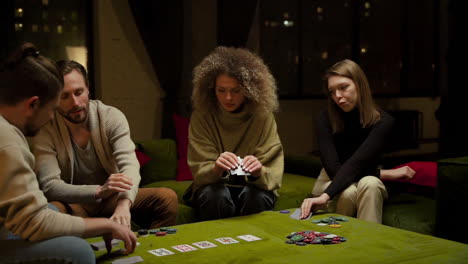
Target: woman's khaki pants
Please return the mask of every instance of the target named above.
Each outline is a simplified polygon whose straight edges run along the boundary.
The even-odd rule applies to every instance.
[[[383,202],[388,196],[385,186],[380,179],[374,176],[365,176],[357,182],[352,183],[351,185],[342,192],[334,197],[328,204],[328,211],[335,212],[339,214],[354,217],[357,213],[357,218],[368,221],[378,223],[382,223],[382,214]],[[322,169],[318,178],[313,188],[312,193],[313,197],[320,196],[331,183],[331,181],[324,169]]]

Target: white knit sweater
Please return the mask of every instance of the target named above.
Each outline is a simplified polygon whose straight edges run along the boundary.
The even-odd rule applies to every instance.
[[[59,213],[47,208],[47,200],[40,188],[33,170],[35,161],[33,154],[31,153],[26,139],[20,130],[11,124],[0,115],[0,238],[1,240],[8,230],[25,239],[33,241],[42,240],[64,235],[81,236],[84,231],[85,227],[83,219],[81,218]]]

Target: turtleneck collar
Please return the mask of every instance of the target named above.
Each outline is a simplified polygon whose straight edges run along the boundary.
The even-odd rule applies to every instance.
[[[240,111],[232,112],[227,111],[223,108],[218,105],[218,111],[217,111],[220,118],[222,120],[228,124],[241,124],[243,123],[251,117],[251,114],[248,108],[248,106],[244,105]]]

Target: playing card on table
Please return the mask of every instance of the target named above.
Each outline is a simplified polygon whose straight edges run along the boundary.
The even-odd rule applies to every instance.
[[[202,249],[210,248],[218,246],[208,241],[200,241],[202,242],[198,242],[192,243],[192,244]]]
[[[181,252],[185,252],[197,250],[196,248],[191,246],[187,244],[184,244],[175,246],[171,247]]]
[[[147,251],[154,255],[159,256],[163,256],[175,254],[173,252],[168,250],[164,248],[160,248],[158,249]]]
[[[312,215],[312,211],[306,218],[301,219],[300,217],[301,215],[301,209],[296,209],[290,216],[291,218],[299,220],[305,220],[309,219]]]
[[[121,259],[116,260],[111,263],[113,264],[130,264],[142,262],[145,261],[139,256],[136,256],[132,257]]]
[[[254,241],[261,240],[261,238],[251,235],[247,234],[249,235],[245,235],[237,236],[239,238],[249,242]]]
[[[225,238],[220,238],[214,239],[217,241],[223,244],[231,244],[238,243],[240,242],[234,239],[229,237],[223,237]]]

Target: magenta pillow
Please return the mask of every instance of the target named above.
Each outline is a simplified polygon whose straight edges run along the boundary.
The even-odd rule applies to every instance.
[[[193,178],[187,162],[188,142],[188,132],[190,120],[179,115],[173,114],[172,116],[175,128],[176,133],[176,137],[178,157],[178,162],[176,180],[179,181],[193,180]]]
[[[150,157],[138,149],[135,149],[136,156],[140,165],[140,169],[142,167],[150,161],[151,159]]]
[[[407,163],[394,167],[395,168],[399,168],[404,166],[408,166],[412,168],[415,172],[415,174],[412,179],[408,180],[388,180],[391,181],[404,182],[411,183],[417,185],[435,188],[437,184],[437,162],[431,162],[416,161]]]

